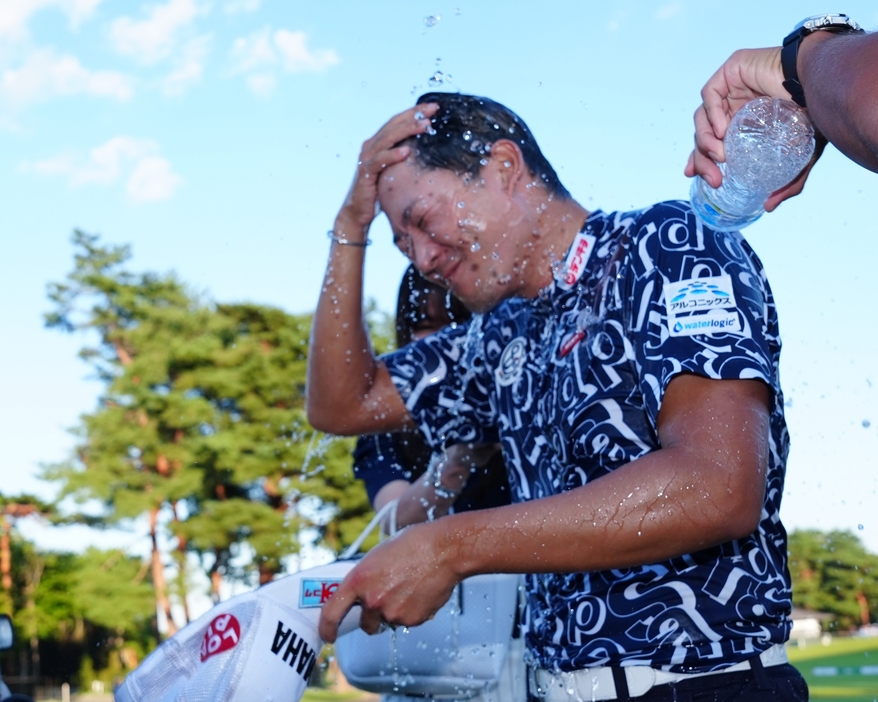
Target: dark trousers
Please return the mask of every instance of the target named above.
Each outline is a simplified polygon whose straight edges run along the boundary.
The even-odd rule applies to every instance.
[[[799,672],[791,665],[787,664],[764,668],[757,657],[751,660],[752,670],[704,676],[656,686],[640,697],[630,697],[623,669],[619,668],[614,669],[614,680],[619,700],[634,702],[806,702],[809,698],[807,684]],[[531,696],[529,702],[539,702],[539,699]]]

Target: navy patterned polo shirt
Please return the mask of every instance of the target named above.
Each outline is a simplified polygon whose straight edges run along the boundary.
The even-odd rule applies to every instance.
[[[778,517],[789,445],[778,375],[780,341],[774,303],[761,263],[739,233],[718,233],[702,225],[685,202],[665,202],[642,210],[619,213],[593,212],[556,271],[554,282],[537,299],[508,299],[488,314],[383,358],[401,395],[431,446],[461,441],[501,441],[514,502],[538,499],[582,486],[660,447],[656,424],[665,388],[677,374],[692,373],[714,379],[762,379],[772,390],[770,453],[763,510],[758,529],[748,537],[662,562],[601,572],[526,575],[528,600],[527,639],[535,664],[559,672],[600,665],[642,664],[675,672],[705,672],[739,662],[789,638],[791,594],[786,558],[786,533]]]

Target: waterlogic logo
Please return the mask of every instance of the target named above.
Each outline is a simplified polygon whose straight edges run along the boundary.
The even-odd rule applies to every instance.
[[[321,607],[337,589],[341,581],[337,579],[330,580],[316,579],[303,579],[301,587],[301,591],[299,608],[308,608]]]
[[[736,303],[731,278],[727,273],[722,275],[686,279],[676,282],[668,282],[664,284],[664,294],[667,313],[667,324],[671,336],[687,336],[702,334],[741,332],[740,319],[736,309]]]
[[[705,314],[691,315],[677,319],[670,328],[671,336],[675,337],[727,332],[741,332],[740,320],[737,312],[726,312],[719,310]]]
[[[558,284],[562,289],[569,290],[579,281],[592,252],[596,240],[594,236],[579,232],[573,242],[570,249],[559,279]]]

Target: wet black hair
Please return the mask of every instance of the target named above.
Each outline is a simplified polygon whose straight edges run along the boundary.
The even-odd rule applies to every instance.
[[[551,193],[563,199],[570,199],[570,194],[560,181],[555,171],[541,151],[534,137],[524,121],[508,108],[488,98],[457,93],[430,92],[419,97],[416,104],[437,103],[440,108],[431,119],[431,130],[414,138],[414,156],[423,167],[448,169],[460,175],[477,176],[490,153],[491,145],[501,139],[508,139],[520,147],[525,162],[532,174],[540,179]]]
[[[397,347],[400,348],[412,342],[412,335],[425,321],[437,330],[452,323],[463,323],[471,317],[471,313],[460,300],[445,289],[422,276],[414,265],[410,265],[404,275],[400,285],[397,304],[396,327]],[[431,307],[430,302],[432,298],[438,300],[439,304]]]

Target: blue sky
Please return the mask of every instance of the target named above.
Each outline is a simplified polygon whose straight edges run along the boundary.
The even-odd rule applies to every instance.
[[[360,144],[388,118],[434,87],[488,95],[509,105],[527,121],[567,187],[586,208],[624,209],[687,195],[689,183],[683,176],[701,84],[736,47],[776,45],[801,17],[835,9],[807,1],[623,0],[600,2],[347,1],[161,0],[141,4],[116,0],[1,0],[0,9],[0,247],[3,334],[0,355],[0,492],[51,494],[35,477],[40,463],[63,460],[74,443],[66,430],[94,406],[99,389],[75,354],[85,340],[42,328],[46,282],[61,280],[72,266],[71,232],[75,228],[102,235],[107,242],[132,244],[134,270],[174,271],[195,289],[219,301],[256,301],[303,313],[314,308],[328,248],[326,235],[351,179]],[[793,446],[782,513],[789,528],[851,528],[878,552],[878,376],[873,365],[878,355],[878,289],[873,272],[878,256],[872,211],[878,199],[878,177],[856,167],[830,148],[801,196],[746,230],[768,271],[776,296],[785,346],[782,368]],[[383,220],[373,230],[367,265],[367,293],[389,312],[405,262],[392,246]],[[869,29],[878,29],[878,7],[869,0],[850,0],[843,9]],[[87,534],[59,537],[30,525],[28,532],[51,546],[88,542]]]

